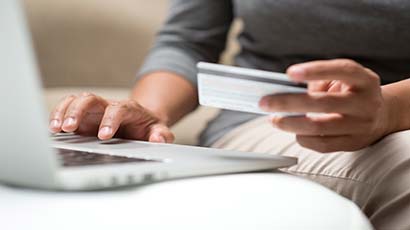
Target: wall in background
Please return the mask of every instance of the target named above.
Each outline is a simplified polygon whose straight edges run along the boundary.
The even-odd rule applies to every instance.
[[[74,0],[65,1],[45,0],[24,0],[29,21],[33,36],[34,44],[45,86],[51,87],[130,87],[134,84],[135,75],[149,49],[152,44],[155,34],[160,27],[166,16],[167,6],[167,0]],[[222,55],[223,63],[232,63],[232,54],[238,51],[238,46],[231,42],[229,51]],[[230,37],[234,37],[240,26],[238,25]]]
[[[150,46],[154,36],[166,16],[167,0],[151,0],[147,1],[141,0],[72,0],[66,1],[44,0],[25,0],[25,5],[33,35],[34,43],[45,85],[49,87],[68,86],[89,86],[128,87],[133,84],[135,74]]]

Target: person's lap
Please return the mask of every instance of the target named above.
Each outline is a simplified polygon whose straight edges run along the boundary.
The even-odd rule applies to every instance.
[[[246,123],[229,132],[217,141],[212,147],[273,154],[298,157],[298,164],[292,167],[281,170],[289,173],[307,178],[319,183],[352,200],[360,207],[377,229],[410,229],[410,221],[408,217],[410,213],[410,186],[407,182],[410,178],[410,131],[404,131],[390,135],[372,146],[356,152],[338,152],[330,154],[321,154],[305,148],[298,145],[293,134],[283,132],[272,127],[264,116]]]

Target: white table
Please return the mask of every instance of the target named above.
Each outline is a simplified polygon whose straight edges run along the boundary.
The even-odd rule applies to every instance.
[[[180,230],[215,229],[301,229],[305,230],[372,229],[368,221],[356,206],[351,202],[319,185],[297,177],[280,173],[254,173],[233,175],[207,177],[172,181],[115,191],[75,193],[67,193],[44,191],[27,190],[0,185],[0,229],[9,230],[31,229],[36,230],[90,229],[97,230],[114,229],[123,230],[176,229]]]

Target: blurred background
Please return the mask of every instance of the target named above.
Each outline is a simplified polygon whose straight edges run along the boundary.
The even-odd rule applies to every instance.
[[[55,106],[62,97],[68,94],[76,94],[84,91],[91,92],[113,99],[127,98],[130,90],[134,83],[136,74],[152,44],[156,33],[166,17],[168,0],[115,0],[71,0],[67,1],[45,0],[24,0],[25,7],[31,30],[45,89],[47,106],[49,110]],[[177,137],[177,143],[184,144],[195,144],[198,135],[208,120],[215,116],[218,110],[206,108],[199,109],[173,127]],[[237,34],[240,30],[241,23],[236,21],[231,32],[227,51],[221,56],[221,63],[232,64],[232,57],[239,49],[235,39]]]
[[[147,1],[139,0],[72,0],[66,1],[44,0],[25,0],[25,3],[40,67],[46,87],[90,86],[95,87],[131,87],[136,73],[149,49],[155,35],[166,15],[167,5],[167,0],[151,0]]]

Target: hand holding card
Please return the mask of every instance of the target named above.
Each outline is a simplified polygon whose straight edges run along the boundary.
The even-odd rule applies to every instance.
[[[259,103],[262,98],[267,95],[287,93],[285,94],[293,93],[298,94],[307,92],[307,85],[303,83],[297,83],[290,80],[286,74],[257,70],[201,62],[197,64],[198,70],[198,85],[199,101],[201,105],[252,113],[276,115],[281,116],[288,116],[303,115],[305,114],[284,112],[274,113],[269,113],[261,110]]]

